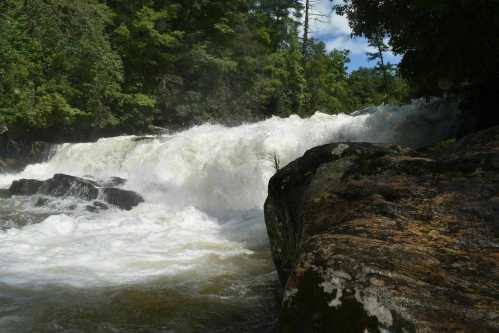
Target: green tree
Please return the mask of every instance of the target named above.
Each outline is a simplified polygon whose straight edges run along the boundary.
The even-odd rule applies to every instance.
[[[350,99],[350,110],[356,110],[371,106],[376,106],[383,103],[400,104],[409,102],[411,91],[406,81],[402,79],[398,73],[392,71],[388,72],[386,79],[382,73],[376,68],[359,68],[351,73],[348,79]],[[387,88],[385,88],[385,79],[388,83]]]
[[[410,1],[402,0],[345,0],[335,7],[338,13],[347,15],[355,35],[373,36],[377,31],[389,36],[393,52],[403,55],[400,67],[403,76],[411,82],[419,95],[439,95],[456,93],[466,98],[465,108],[477,115],[481,123],[478,127],[484,127],[499,123],[499,115],[493,111],[499,100],[499,14],[499,0],[463,0],[459,1],[443,0],[439,1],[417,0]]]
[[[53,140],[85,139],[94,136],[145,131],[152,125],[178,128],[209,121],[233,124],[260,119],[274,115],[286,116],[292,114],[306,116],[318,111],[331,113],[348,112],[358,105],[381,102],[378,75],[349,75],[346,70],[349,53],[336,50],[328,52],[324,44],[311,38],[307,29],[304,37],[300,28],[319,14],[313,11],[313,0],[304,4],[299,0],[196,0],[192,1],[174,0],[80,0],[75,2],[60,0],[5,0],[0,3],[0,120],[9,136]],[[399,101],[404,94],[403,84],[396,85],[397,76],[390,70],[385,79],[385,101]],[[365,88],[358,99],[352,91],[361,86]],[[374,88],[368,87],[369,82],[375,84]]]
[[[116,126],[119,122],[119,115],[113,108],[121,98],[122,65],[119,56],[113,51],[105,33],[105,28],[113,15],[106,7],[96,1],[89,0],[76,3],[59,0],[36,1],[32,0],[7,0],[3,5],[3,14],[0,19],[2,30],[0,37],[2,67],[0,71],[3,78],[0,83],[2,117],[12,128],[37,130],[40,135],[53,135],[54,128],[63,131],[75,126],[82,128]]]
[[[383,86],[387,99],[389,94],[388,87],[389,84],[388,79],[389,72],[392,70],[392,66],[388,63],[385,62],[384,53],[388,52],[390,48],[386,44],[384,40],[384,35],[380,33],[377,33],[369,37],[369,46],[375,49],[375,52],[367,52],[368,60],[377,62],[377,69],[382,73],[383,77]]]
[[[303,114],[309,115],[317,111],[332,113],[348,112],[348,97],[349,99],[346,65],[349,61],[347,51],[341,51],[335,50],[328,53],[323,42],[316,42],[311,45],[309,58],[305,65],[306,81],[307,82],[305,96],[306,103]]]

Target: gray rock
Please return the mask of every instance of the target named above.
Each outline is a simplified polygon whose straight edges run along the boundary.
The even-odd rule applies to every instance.
[[[97,213],[102,210],[107,210],[110,208],[104,203],[99,201],[95,201],[92,205],[88,205],[85,207],[87,211],[94,213]]]
[[[69,196],[78,198],[89,201],[97,199],[99,191],[95,182],[77,177],[61,174],[56,174],[53,178],[43,182],[38,191],[39,193],[56,197],[64,197]]]
[[[105,201],[122,209],[126,210],[130,210],[144,201],[144,199],[138,194],[132,191],[128,191],[120,189],[114,188],[105,188],[103,191]]]
[[[26,196],[38,194],[55,197],[73,197],[87,201],[92,201],[97,199],[101,191],[105,201],[122,209],[129,210],[145,201],[140,195],[134,192],[112,187],[102,187],[94,181],[64,174],[56,174],[53,178],[44,181],[25,179],[14,181],[9,190],[9,195],[26,195]],[[108,209],[107,205],[101,202],[96,201],[92,206],[86,208],[95,211]],[[116,177],[111,179],[112,184],[123,184],[126,180]],[[38,200],[36,204],[42,206],[47,203],[47,199]]]
[[[0,189],[0,198],[9,198],[11,195],[10,191],[7,189]]]
[[[110,178],[100,184],[104,187],[113,187],[120,186],[124,185],[127,181],[126,179],[118,177],[112,177]]]
[[[48,204],[49,203],[49,199],[45,197],[41,197],[39,198],[38,198],[35,204],[35,207],[42,207]]]
[[[99,201],[95,201],[93,204],[93,206],[101,210],[106,210],[110,208],[105,204]]]
[[[20,179],[22,180],[15,181],[10,185],[9,191],[11,195],[35,195],[43,184],[43,181],[28,179]]]

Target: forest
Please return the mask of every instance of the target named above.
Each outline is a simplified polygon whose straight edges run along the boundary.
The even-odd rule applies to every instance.
[[[475,128],[495,124],[497,116],[493,111],[498,93],[498,18],[499,4],[498,0],[426,1],[376,1],[346,0],[331,2],[331,10],[348,17],[354,35],[366,37],[378,52],[370,54],[374,67],[348,71],[349,54],[347,50],[327,51],[324,43],[313,38],[309,31],[309,12],[315,1],[283,0],[197,0],[193,1],[119,0],[5,0],[0,3],[0,120],[3,134],[14,140],[84,140],[111,134],[146,132],[153,126],[177,129],[206,122],[215,122],[229,125],[266,118],[273,115],[282,116],[293,114],[308,116],[318,111],[332,114],[351,111],[384,103],[400,104],[421,96],[460,96],[469,114],[478,115]],[[401,65],[397,66],[383,62],[383,52],[390,49],[402,56]]]
[[[214,122],[232,125],[266,118],[273,115],[286,116],[293,114],[308,116],[318,111],[332,114],[352,111],[371,105],[406,102],[410,98],[409,87],[394,65],[381,63],[377,54],[372,55],[374,67],[347,72],[349,55],[347,50],[327,51],[324,43],[314,39],[302,29],[307,5],[297,0],[210,0],[181,1],[137,0],[126,1],[112,0],[5,0],[0,3],[0,122],[11,140],[38,140],[57,141],[86,140],[106,135],[146,132],[153,126],[178,129],[206,122]]]

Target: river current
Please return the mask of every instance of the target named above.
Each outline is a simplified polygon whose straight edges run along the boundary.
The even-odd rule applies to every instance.
[[[305,119],[295,116],[271,119],[235,127],[207,124],[174,134],[144,137],[126,136],[102,139],[94,143],[64,144],[55,146],[47,162],[27,166],[23,172],[16,174],[0,174],[0,188],[8,188],[13,180],[24,178],[44,180],[61,173],[103,181],[115,176],[128,179],[122,187],[140,193],[146,201],[128,212],[114,208],[96,213],[85,210],[86,203],[73,198],[23,197],[0,198],[0,332],[179,332],[273,332],[277,324],[279,288],[269,249],[262,209],[268,181],[275,172],[275,157],[282,167],[314,146],[338,141],[356,141],[396,143],[417,147],[433,143],[453,135],[456,121],[453,107],[439,102],[427,105],[418,102],[402,107],[383,106],[348,115],[328,115],[320,113]]]

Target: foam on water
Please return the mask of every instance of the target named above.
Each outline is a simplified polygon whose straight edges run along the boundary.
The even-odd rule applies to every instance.
[[[49,162],[28,166],[23,172],[13,175],[0,175],[0,187],[8,187],[13,180],[21,178],[47,179],[58,173],[102,179],[117,176],[129,179],[124,188],[136,191],[143,195],[146,202],[128,212],[112,209],[96,214],[86,212],[82,206],[73,211],[64,210],[64,199],[49,212],[50,216],[40,223],[0,231],[0,282],[14,285],[27,284],[68,284],[76,286],[115,285],[140,282],[160,277],[202,271],[204,275],[231,273],[230,258],[250,259],[253,250],[266,244],[266,235],[261,209],[266,195],[267,182],[274,172],[272,157],[277,155],[282,166],[303,154],[308,149],[321,144],[338,141],[390,142],[418,146],[440,140],[453,133],[455,122],[454,107],[436,103],[426,107],[416,103],[402,108],[382,107],[351,115],[329,115],[318,113],[307,120],[294,116],[285,119],[273,118],[261,122],[229,128],[218,125],[203,125],[169,136],[141,138],[130,136],[102,139],[95,143],[69,144],[60,145]],[[34,207],[32,200],[24,198],[14,198],[25,210],[44,209]]]

